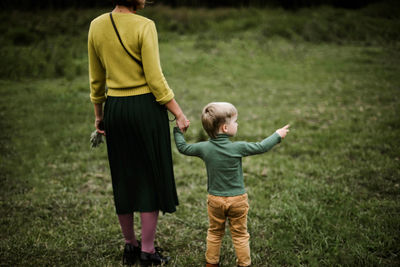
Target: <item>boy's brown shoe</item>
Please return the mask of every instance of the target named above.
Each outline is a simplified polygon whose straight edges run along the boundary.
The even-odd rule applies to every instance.
[[[219,264],[214,264],[206,263],[206,267],[219,267]]]

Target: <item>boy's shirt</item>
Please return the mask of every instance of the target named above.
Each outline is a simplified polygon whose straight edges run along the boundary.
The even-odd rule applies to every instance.
[[[207,188],[209,194],[217,196],[233,196],[240,195],[245,193],[242,165],[242,157],[258,154],[266,152],[281,141],[280,135],[275,133],[260,142],[253,143],[241,141],[237,142],[231,142],[228,135],[224,134],[218,134],[217,138],[206,141],[193,144],[187,144],[183,134],[176,126],[174,130],[175,143],[180,153],[190,156],[195,156],[199,157],[204,161],[206,166],[208,179]]]

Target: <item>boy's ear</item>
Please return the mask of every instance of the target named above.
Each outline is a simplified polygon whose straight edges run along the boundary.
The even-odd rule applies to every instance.
[[[227,128],[227,124],[224,123],[221,128],[224,133],[226,133],[228,129]]]

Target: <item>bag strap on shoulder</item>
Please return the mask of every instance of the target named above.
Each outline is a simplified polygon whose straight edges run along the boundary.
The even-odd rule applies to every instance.
[[[117,36],[119,40],[119,41],[124,49],[127,53],[135,62],[141,66],[143,66],[141,61],[136,58],[127,50],[122,41],[118,31],[116,27],[115,23],[112,16],[112,12],[109,13],[112,24]]]

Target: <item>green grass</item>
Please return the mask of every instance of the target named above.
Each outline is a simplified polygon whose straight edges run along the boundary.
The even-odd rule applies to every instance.
[[[199,118],[202,107],[210,101],[230,101],[237,107],[239,112],[239,130],[234,140],[258,141],[288,122],[293,128],[282,144],[263,155],[244,158],[243,163],[246,187],[250,200],[249,227],[253,266],[399,266],[400,187],[400,53],[398,40],[387,35],[373,34],[365,40],[356,36],[367,36],[361,26],[364,22],[398,24],[398,19],[384,19],[368,10],[348,11],[327,8],[303,10],[295,13],[279,10],[172,10],[158,7],[146,10],[145,14],[155,19],[159,30],[161,58],[164,73],[180,104],[192,123],[186,137],[191,143],[205,138]],[[31,43],[7,44],[10,40],[2,41],[1,54],[26,52],[32,59],[23,58],[30,66],[2,59],[0,89],[0,183],[1,193],[0,219],[1,225],[0,256],[2,266],[120,266],[123,242],[113,205],[110,177],[105,146],[92,150],[89,144],[89,136],[93,128],[93,112],[89,97],[87,72],[86,38],[88,22],[102,10],[84,10],[72,20],[73,10],[37,14],[24,13],[43,27],[43,39],[34,31]],[[156,241],[172,258],[172,266],[203,266],[207,225],[206,200],[206,171],[200,159],[181,156],[173,146],[174,167],[180,204],[176,213],[160,216]],[[275,20],[286,26],[309,21],[305,19],[310,14],[321,18],[320,27],[326,29],[324,34],[309,26],[309,36],[324,36],[333,27],[327,22],[335,13],[357,15],[361,20],[348,19],[359,34],[340,38],[305,38],[304,27],[293,29],[277,24],[258,24],[257,21]],[[235,266],[234,249],[228,236],[223,242],[221,261],[222,266]],[[62,58],[66,62],[57,73],[55,61]],[[74,29],[63,25],[64,20],[80,27]],[[337,31],[346,31],[340,18]],[[136,229],[140,229],[140,221],[135,216]],[[70,45],[58,46],[64,40],[69,40]],[[63,34],[53,32],[61,27]],[[54,55],[44,60],[42,55]],[[36,57],[47,64],[37,63]]]

